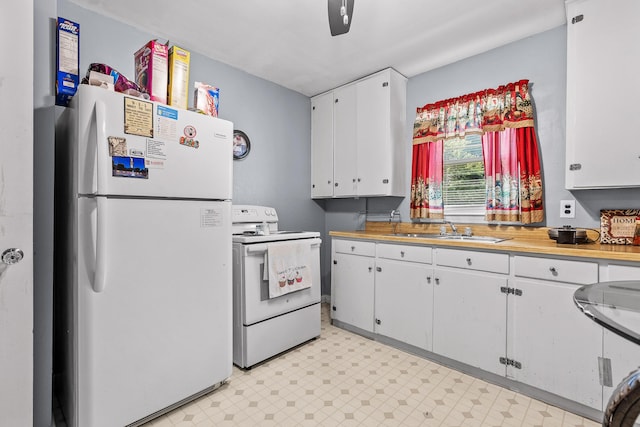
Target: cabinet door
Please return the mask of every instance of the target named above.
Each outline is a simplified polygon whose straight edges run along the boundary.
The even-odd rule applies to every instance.
[[[338,197],[352,196],[356,196],[357,179],[356,114],[356,87],[352,84],[334,90],[334,106],[333,110],[334,130],[334,155],[333,159],[334,165],[334,195]]]
[[[603,343],[603,357],[607,363],[610,362],[611,370],[611,386],[606,385],[603,389],[603,409],[605,406],[614,389],[625,376],[640,366],[640,346],[627,340],[604,328]],[[609,265],[608,270],[608,277],[610,281],[631,280],[640,280],[640,268],[635,266]],[[621,324],[634,330],[640,330],[640,320],[637,314],[621,311],[623,310],[609,310],[606,314]]]
[[[390,123],[390,96],[391,84],[389,72],[383,72],[375,75],[357,83],[357,145],[358,149],[357,166],[357,176],[358,194],[362,196],[367,195],[384,195],[390,193],[392,177],[392,163],[393,156],[391,144]]]
[[[602,0],[587,0],[567,3],[568,32],[567,59],[566,188],[586,188],[640,186],[640,147],[630,132],[633,123],[637,122],[637,111],[635,101],[640,95],[640,86],[635,84],[640,63],[640,52],[638,18],[640,14],[640,3],[636,0],[617,0],[613,2]]]
[[[332,318],[345,323],[359,328],[369,332],[373,332],[374,288],[374,258],[370,257],[340,253],[335,253],[332,268]]]
[[[499,375],[505,375],[505,366],[498,361],[506,354],[506,294],[501,292],[500,288],[507,285],[506,277],[483,273],[465,272],[452,269],[436,269],[434,289],[433,352]]]
[[[378,258],[376,262],[375,289],[375,332],[382,335],[431,351],[432,347],[433,275],[432,266],[413,262],[405,262]]]
[[[332,197],[333,193],[333,134],[334,130],[333,125],[333,93],[329,92],[313,98],[311,102],[312,111],[311,116],[311,182],[312,186],[311,191],[312,198]]]
[[[517,369],[510,366],[507,370],[508,377],[564,397],[596,409],[601,410],[602,389],[599,382],[598,361],[602,348],[602,328],[582,313],[573,303],[573,294],[580,285],[529,279],[516,279],[513,283],[514,287],[522,292],[521,296],[510,294],[508,298],[508,332],[507,357],[521,363],[521,368]]]

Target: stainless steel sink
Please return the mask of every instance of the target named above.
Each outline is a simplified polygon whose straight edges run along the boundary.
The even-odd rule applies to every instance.
[[[470,241],[492,243],[496,243],[511,239],[509,238],[502,238],[490,236],[484,236],[452,234],[447,234],[421,233],[394,233],[392,234],[387,234],[390,236],[402,237],[421,238],[436,239],[441,240],[464,241]]]
[[[469,236],[465,235],[439,235],[437,238],[441,240],[467,241],[473,241],[491,243],[496,243],[504,241],[510,238],[503,238],[488,236],[479,236],[473,235]]]
[[[388,236],[402,237],[421,238],[439,238],[444,236],[436,233],[394,233],[392,234],[388,234]]]

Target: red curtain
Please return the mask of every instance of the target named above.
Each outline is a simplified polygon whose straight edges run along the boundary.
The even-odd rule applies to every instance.
[[[541,170],[538,152],[538,147],[535,132],[533,127],[516,128],[516,140],[520,170],[521,217],[521,223],[531,223],[542,222],[544,217]]]
[[[544,221],[541,174],[528,79],[451,99],[441,101],[418,108],[413,135],[413,155],[410,208],[411,218],[443,218],[442,193],[442,147],[446,138],[459,138],[471,133],[481,133],[483,137],[483,148],[487,187],[487,220],[529,223]]]
[[[441,140],[428,143],[416,144],[413,145],[412,177],[411,186],[410,215],[413,218],[430,218],[439,219],[443,218],[442,185],[442,174],[443,142]]]

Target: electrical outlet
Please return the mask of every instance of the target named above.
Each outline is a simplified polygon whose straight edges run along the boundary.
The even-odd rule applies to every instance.
[[[561,200],[560,203],[560,218],[575,218],[575,200]]]

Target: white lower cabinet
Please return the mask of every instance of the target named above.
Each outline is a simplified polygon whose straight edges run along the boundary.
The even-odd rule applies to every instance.
[[[509,296],[507,357],[517,363],[508,367],[507,376],[515,380],[547,391],[601,411],[602,389],[599,380],[599,357],[602,351],[602,328],[582,313],[573,302],[573,293],[584,284],[598,281],[598,263],[592,262],[574,261],[522,256],[514,256],[515,278],[512,283],[518,293]]]
[[[485,253],[481,252],[438,248],[435,252],[436,262],[434,285],[433,352],[478,368],[500,375],[505,375],[505,365],[500,364],[500,357],[505,356],[506,322],[506,294],[501,292],[501,288],[507,287],[507,275],[493,273],[493,271],[508,272],[509,260],[508,254]],[[448,268],[453,265],[458,268]]]
[[[468,249],[436,248],[334,238],[332,248],[332,318],[374,334],[387,337],[548,392],[597,410],[603,410],[613,390],[626,375],[640,366],[640,347],[603,328],[580,311],[573,301],[574,292],[582,285],[603,281],[640,280],[640,268],[637,264],[617,265],[604,260],[585,260],[523,255]],[[612,316],[637,316],[625,319],[625,324],[640,330],[640,316],[618,311],[605,314]]]
[[[431,264],[431,248],[427,247],[411,246],[388,244],[378,244],[376,261],[374,311],[376,333],[427,350],[432,351],[433,272],[433,268]]]
[[[604,328],[603,341],[603,362],[610,371],[606,372],[605,379],[606,379],[603,390],[603,410],[614,389],[620,382],[625,377],[633,370],[637,369],[640,365],[640,346]],[[607,281],[636,280],[640,280],[640,267],[609,264]],[[604,313],[622,324],[636,331],[640,330],[640,319],[637,313],[624,312],[619,309]]]
[[[350,240],[338,240],[334,239],[332,243],[332,292],[331,296],[332,304],[331,318],[356,327],[368,332],[373,332],[374,289],[375,243]]]

